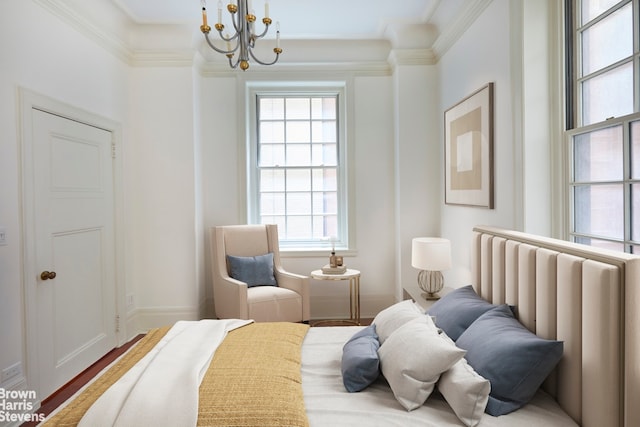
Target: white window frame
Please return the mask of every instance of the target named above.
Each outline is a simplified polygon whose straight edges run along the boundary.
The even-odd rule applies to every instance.
[[[640,120],[640,56],[638,27],[640,18],[640,0],[620,1],[609,10],[618,10],[627,3],[632,3],[634,28],[633,41],[633,51],[631,60],[621,60],[602,69],[585,76],[581,76],[581,56],[580,33],[582,29],[579,16],[581,12],[578,4],[580,0],[570,0],[572,4],[572,15],[569,20],[571,27],[568,31],[572,33],[573,45],[569,48],[572,53],[572,67],[575,71],[573,76],[567,75],[567,83],[572,89],[572,99],[568,99],[572,106],[567,106],[567,110],[574,115],[566,133],[568,180],[568,207],[567,211],[568,239],[572,241],[583,241],[591,239],[599,241],[622,246],[626,252],[632,252],[640,243],[631,239],[632,231],[632,216],[631,186],[640,182],[631,178],[630,164],[631,160],[629,129],[630,123]],[[600,75],[629,62],[633,62],[634,88],[633,113],[620,117],[614,117],[598,122],[586,125],[582,124],[583,114],[583,102],[580,88],[581,82],[595,75]],[[576,136],[591,133],[619,125],[623,127],[623,175],[621,179],[607,182],[595,181],[579,182],[575,180],[573,142]],[[576,231],[574,190],[581,185],[605,185],[608,184],[623,185],[624,206],[623,213],[624,235],[622,239],[608,237],[604,236],[583,234]]]
[[[347,129],[347,113],[350,103],[347,98],[347,82],[249,82],[247,86],[247,113],[246,117],[247,147],[246,157],[247,161],[247,216],[249,224],[260,224],[259,189],[258,145],[258,131],[257,102],[258,96],[319,96],[336,95],[337,99],[338,181],[338,207],[337,218],[339,232],[337,236],[328,236],[336,239],[333,243],[328,240],[315,240],[299,242],[288,241],[280,235],[280,251],[286,253],[299,253],[314,256],[320,254],[326,254],[326,250],[333,245],[344,254],[349,255],[349,251],[354,251],[351,219],[352,217],[349,197],[350,181],[349,177],[351,167]]]

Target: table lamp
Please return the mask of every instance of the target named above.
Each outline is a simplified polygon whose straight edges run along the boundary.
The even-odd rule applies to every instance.
[[[444,279],[441,271],[451,268],[451,251],[449,239],[429,237],[412,238],[412,267],[421,270],[418,275],[418,286],[425,292],[421,295],[427,300],[435,300],[441,297],[437,294],[444,286]]]

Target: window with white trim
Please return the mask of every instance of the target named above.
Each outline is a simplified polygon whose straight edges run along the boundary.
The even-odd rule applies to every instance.
[[[640,77],[639,0],[566,0],[565,8],[571,27],[567,34],[567,122],[569,151],[569,234],[572,241],[622,251],[640,253]]]
[[[280,246],[285,249],[307,249],[327,247],[331,240],[336,247],[348,248],[347,220],[345,146],[343,89],[339,87],[306,89],[296,88],[287,90],[257,89],[250,91],[251,109],[249,128],[250,137],[249,170],[249,215],[251,223],[278,224]]]

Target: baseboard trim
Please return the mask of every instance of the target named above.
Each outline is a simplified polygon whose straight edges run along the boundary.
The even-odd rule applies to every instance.
[[[180,320],[200,320],[199,308],[187,307],[147,307],[145,308],[137,308],[129,312],[127,319],[127,336],[129,340],[141,333],[146,333],[151,329],[168,325],[172,325]]]

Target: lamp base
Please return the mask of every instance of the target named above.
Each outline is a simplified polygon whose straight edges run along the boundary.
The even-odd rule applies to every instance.
[[[438,300],[442,297],[436,293],[422,293],[421,295],[425,300],[430,301]]]
[[[439,271],[435,271],[423,270],[418,273],[418,284],[419,288],[423,291],[422,296],[426,300],[436,300],[440,298],[438,292],[442,290],[444,286],[444,281],[442,273]]]

